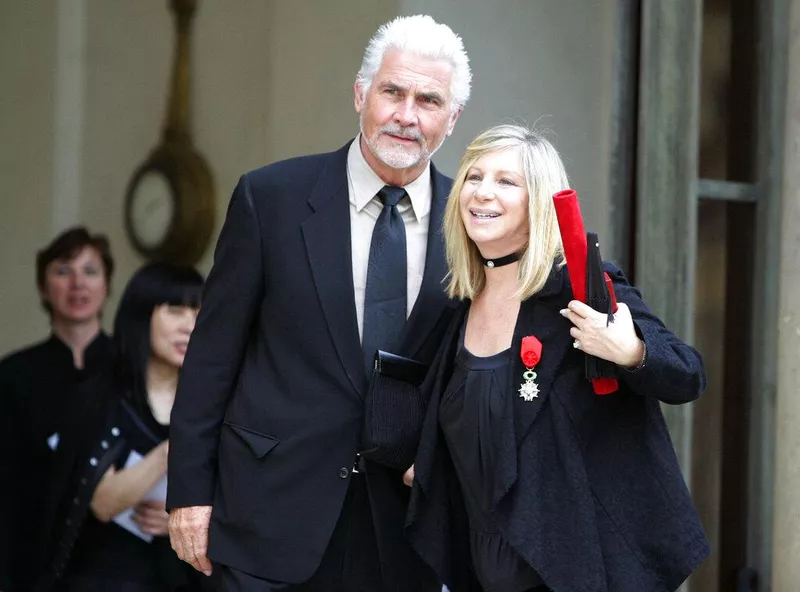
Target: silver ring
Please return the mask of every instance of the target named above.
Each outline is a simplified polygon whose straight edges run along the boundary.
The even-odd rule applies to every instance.
[[[576,339],[573,343],[573,348],[578,349],[582,348],[581,347],[580,341]]]

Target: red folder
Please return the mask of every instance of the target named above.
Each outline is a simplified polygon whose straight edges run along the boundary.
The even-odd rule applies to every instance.
[[[577,194],[572,188],[555,193],[553,197],[571,284],[574,298],[586,303],[587,253],[587,245],[586,234],[579,205]],[[610,394],[618,390],[618,382],[615,378],[596,377],[591,379],[595,394],[600,395]],[[604,273],[604,278],[612,305],[611,311],[615,312],[617,308],[616,299],[612,282],[608,275]]]

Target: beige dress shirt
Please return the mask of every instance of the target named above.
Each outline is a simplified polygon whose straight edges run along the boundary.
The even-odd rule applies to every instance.
[[[364,303],[370,245],[374,226],[383,206],[376,194],[385,184],[366,162],[360,148],[360,134],[350,146],[347,162],[347,170],[350,210],[353,276],[359,336],[363,336]],[[407,317],[410,313],[420,290],[425,264],[432,191],[430,175],[430,163],[417,179],[404,187],[409,197],[403,198],[397,206],[405,225],[407,250]]]

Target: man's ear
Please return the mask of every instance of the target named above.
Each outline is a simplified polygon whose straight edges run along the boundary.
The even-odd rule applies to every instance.
[[[456,122],[463,110],[463,107],[459,107],[451,114],[447,132],[447,136],[451,135],[454,129]]]
[[[364,96],[362,84],[358,81],[356,81],[353,86],[354,94],[354,104],[356,112],[360,114],[363,107],[364,101]]]

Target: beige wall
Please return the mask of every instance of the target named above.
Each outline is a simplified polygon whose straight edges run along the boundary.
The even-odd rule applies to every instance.
[[[597,232],[601,239],[609,234],[610,224],[608,215],[611,112],[612,107],[615,0],[402,0],[400,14],[427,13],[451,26],[462,36],[471,59],[474,74],[473,95],[453,134],[434,159],[448,174],[454,174],[463,149],[481,130],[490,125],[514,121],[551,129],[550,139],[562,155],[573,186],[578,191],[587,228]],[[614,253],[603,252],[608,259]]]
[[[0,139],[0,283],[0,353],[45,331],[47,324],[39,306],[34,283],[33,257],[42,240],[51,234],[51,191],[53,160],[53,71],[55,59],[55,11],[50,2],[0,3]]]
[[[484,126],[514,118],[549,126],[583,200],[588,225],[604,234],[610,223],[603,213],[607,199],[607,149],[611,100],[614,0],[498,0],[488,3],[477,0],[407,0],[394,2],[307,0],[240,0],[235,3],[201,1],[194,27],[193,102],[195,142],[210,164],[216,181],[219,225],[239,174],[267,162],[297,154],[336,149],[358,130],[352,103],[352,82],[365,44],[378,25],[396,14],[426,12],[452,25],[464,38],[475,72],[474,95],[454,133],[434,159],[445,172],[452,174],[464,145]],[[173,40],[167,2],[130,2],[126,0],[74,0],[70,3],[30,2],[0,3],[0,136],[0,182],[4,186],[0,200],[0,355],[47,332],[32,284],[34,251],[60,230],[77,221],[109,234],[119,267],[105,321],[110,322],[119,295],[132,271],[142,262],[129,245],[123,231],[122,199],[131,174],[159,139]],[[204,273],[211,265],[210,249],[199,265]]]

